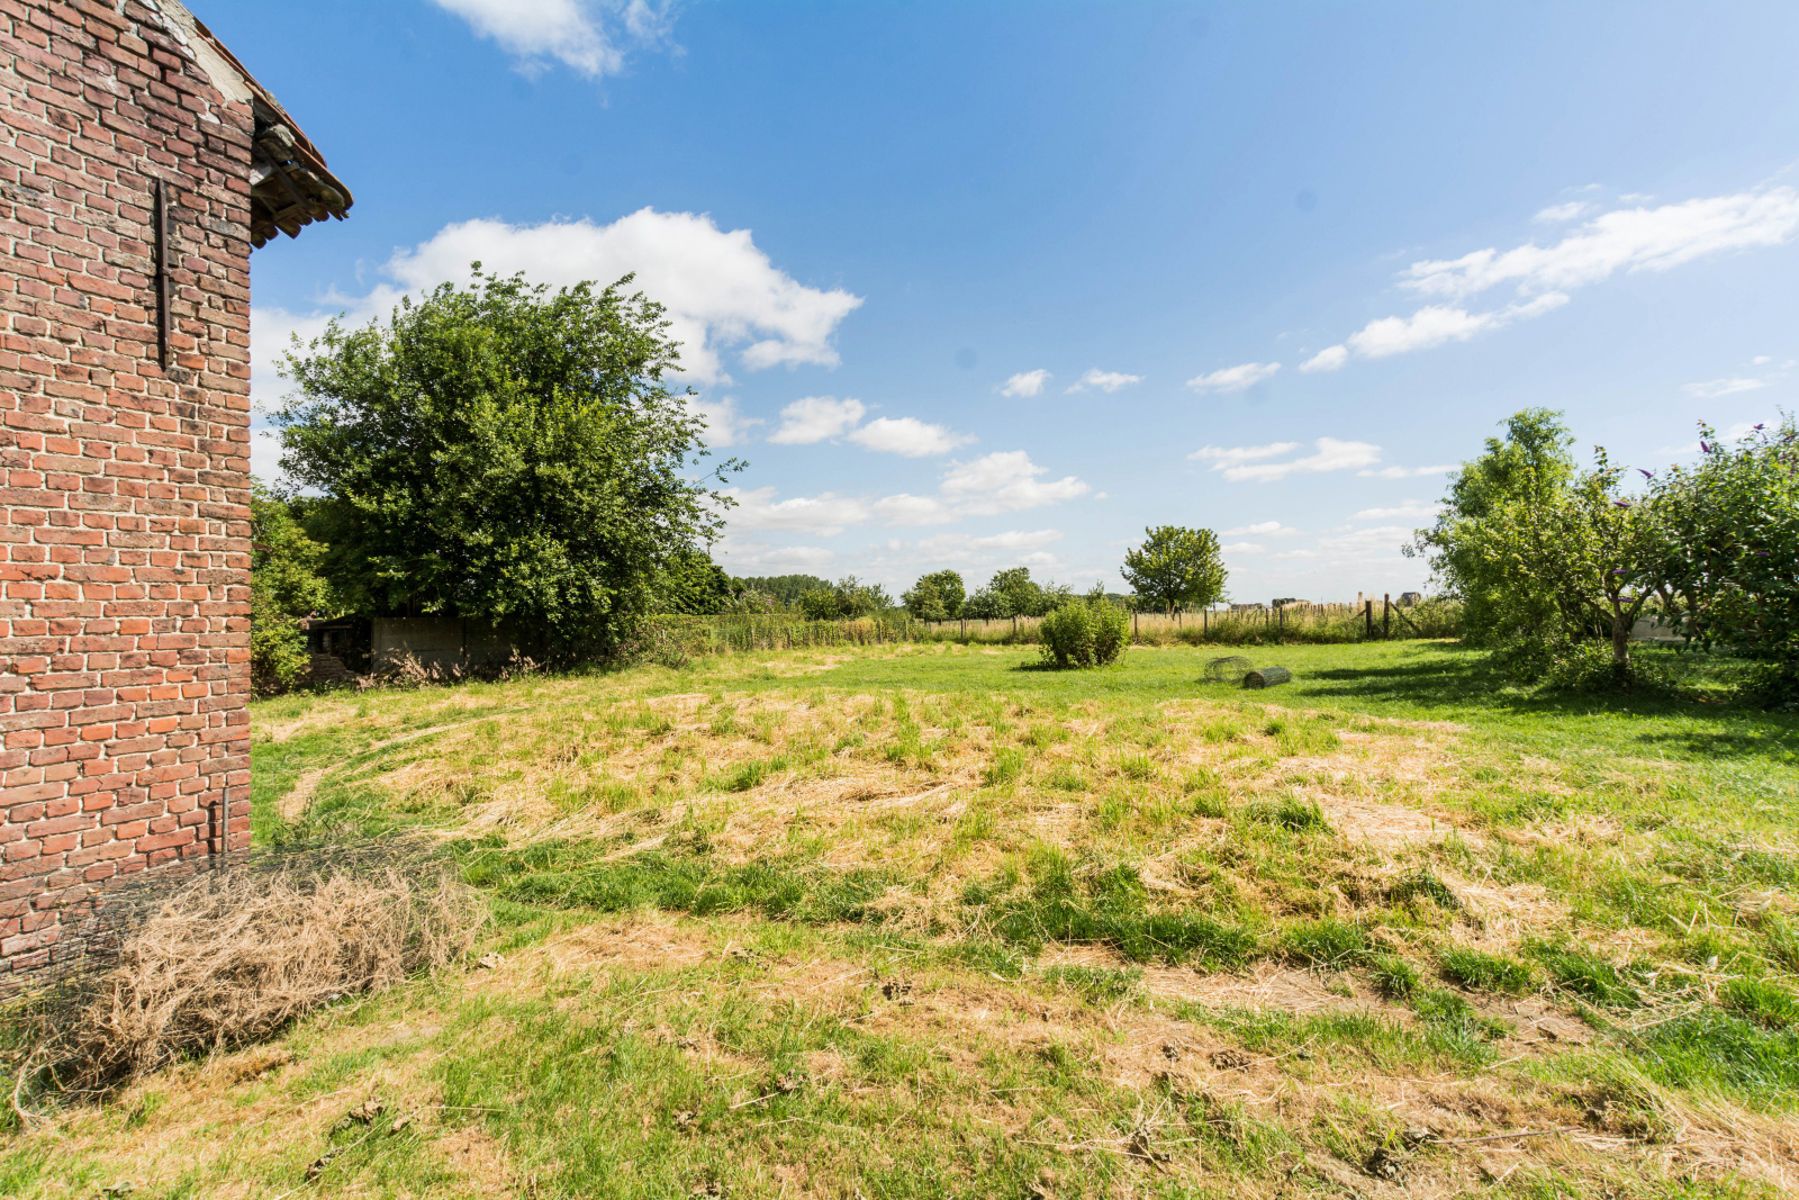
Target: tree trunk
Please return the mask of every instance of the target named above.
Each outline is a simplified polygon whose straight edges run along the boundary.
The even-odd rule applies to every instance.
[[[1624,613],[1614,609],[1612,620],[1613,677],[1616,683],[1621,686],[1627,685],[1630,679],[1629,640],[1632,623]]]

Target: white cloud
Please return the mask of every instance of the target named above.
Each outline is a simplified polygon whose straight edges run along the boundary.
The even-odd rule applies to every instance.
[[[809,497],[801,496],[777,501],[776,491],[771,485],[749,490],[726,488],[722,493],[737,502],[724,515],[731,530],[764,530],[805,533],[820,536],[832,536],[851,526],[865,522],[869,516],[869,506],[861,500],[828,492]]]
[[[1345,346],[1339,344],[1329,346],[1319,351],[1300,366],[1301,373],[1313,373],[1334,371],[1342,367],[1348,361],[1349,351]]]
[[[1429,304],[1409,315],[1378,318],[1344,340],[1317,353],[1300,368],[1304,372],[1335,371],[1353,357],[1376,359],[1462,341],[1556,309],[1567,303],[1572,290],[1606,280],[1619,272],[1662,271],[1720,252],[1783,244],[1799,233],[1799,189],[1777,187],[1650,207],[1621,208],[1594,216],[1551,246],[1529,242],[1503,251],[1490,247],[1454,258],[1414,261],[1399,277],[1402,286],[1420,295],[1454,302]],[[1516,296],[1510,304],[1474,312],[1460,302],[1500,287],[1510,287]],[[1586,214],[1571,203],[1542,210],[1540,219],[1572,220]]]
[[[1220,548],[1223,553],[1260,553],[1266,550],[1262,544],[1250,542],[1234,542],[1223,544]]]
[[[1592,202],[1575,200],[1548,206],[1538,211],[1532,219],[1541,223],[1563,223],[1574,220],[1593,210],[1595,206]]]
[[[1525,294],[1567,290],[1601,281],[1621,271],[1663,271],[1721,251],[1782,244],[1799,232],[1799,189],[1779,187],[1661,205],[1620,209],[1599,215],[1553,246],[1528,243],[1504,251],[1488,248],[1447,260],[1425,260],[1410,265],[1401,282],[1423,295],[1460,297],[1476,294],[1502,284],[1513,285]]]
[[[714,557],[734,574],[782,573],[797,571],[810,573],[822,570],[835,560],[837,554],[829,548],[809,545],[785,546],[771,546],[764,543],[725,538],[714,547]]]
[[[1299,448],[1299,442],[1277,442],[1258,446],[1236,447],[1205,446],[1187,455],[1189,461],[1208,461],[1215,463],[1214,470],[1233,464],[1280,456]]]
[[[281,447],[279,432],[272,429],[253,429],[251,434],[250,465],[251,473],[260,481],[273,484],[284,477],[279,466]]]
[[[1432,465],[1430,466],[1412,467],[1392,466],[1358,471],[1359,476],[1368,478],[1399,479],[1447,475],[1461,469],[1454,465]]]
[[[1683,389],[1690,396],[1702,399],[1713,399],[1763,389],[1769,385],[1766,379],[1751,377],[1729,377],[1686,384]]]
[[[396,253],[382,269],[385,280],[361,297],[332,297],[326,311],[300,315],[278,309],[257,310],[253,322],[253,359],[266,370],[286,348],[289,332],[316,335],[332,313],[343,311],[353,323],[386,316],[403,295],[418,293],[447,281],[466,281],[472,261],[497,274],[523,273],[533,282],[562,287],[586,280],[605,285],[635,271],[634,285],[665,307],[671,335],[681,343],[682,375],[699,384],[715,384],[728,378],[721,356],[732,348],[750,370],[784,364],[835,365],[839,359],[831,341],[839,324],[863,302],[842,289],[822,290],[805,286],[775,267],[746,229],[722,230],[706,215],[659,212],[646,207],[608,224],[561,220],[526,226],[485,218],[448,225],[422,244]]]
[[[859,400],[852,398],[839,399],[831,396],[811,396],[788,403],[781,411],[781,425],[768,439],[771,443],[802,445],[813,444],[841,435],[860,423],[866,408]]]
[[[728,448],[746,441],[751,428],[762,423],[759,419],[749,418],[739,410],[736,397],[726,396],[717,400],[701,397],[690,397],[688,404],[701,418],[705,426],[704,438],[709,448]]]
[[[1066,391],[1071,394],[1092,388],[1111,394],[1142,381],[1143,377],[1139,375],[1095,369],[1089,369]]]
[[[1016,398],[1033,398],[1041,395],[1051,376],[1050,372],[1043,368],[1012,374],[999,389],[1001,395]]]
[[[1199,375],[1187,380],[1186,386],[1197,392],[1235,393],[1249,388],[1270,378],[1280,370],[1279,362],[1265,363],[1249,362]]]
[[[870,450],[910,457],[924,457],[946,453],[974,440],[972,436],[954,432],[943,426],[907,417],[903,418],[877,418],[847,435],[849,440]]]
[[[1772,362],[1772,356],[1766,355],[1757,355],[1752,358],[1751,365],[1758,366],[1763,366]]]
[[[1224,537],[1243,536],[1283,537],[1299,535],[1300,531],[1274,520],[1253,523],[1223,531]]]
[[[673,24],[667,7],[638,0],[603,7],[588,0],[434,0],[442,8],[464,19],[478,35],[491,39],[512,55],[529,74],[540,70],[550,61],[558,62],[592,79],[614,74],[623,69],[627,48],[665,41]]]
[[[962,512],[972,515],[985,515],[1034,508],[1079,497],[1090,492],[1089,484],[1071,475],[1056,479],[1046,479],[1047,469],[1034,463],[1024,450],[992,453],[971,461],[954,463],[945,473],[939,489],[945,500]]]
[[[1281,443],[1276,447],[1221,448],[1208,447],[1188,457],[1211,459],[1214,471],[1221,471],[1226,479],[1233,482],[1275,482],[1294,474],[1331,472],[1372,466],[1379,461],[1381,448],[1371,443],[1322,437],[1313,441],[1314,452],[1309,455],[1278,462],[1260,461],[1297,449],[1294,443]]]
[[[1352,519],[1360,520],[1429,519],[1436,516],[1440,509],[1438,504],[1415,500],[1408,500],[1397,505],[1364,509],[1355,513]]]

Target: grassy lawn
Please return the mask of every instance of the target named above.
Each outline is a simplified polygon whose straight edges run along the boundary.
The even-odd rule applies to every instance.
[[[493,906],[479,964],[311,1016],[275,1042],[141,1080],[118,1098],[0,1142],[0,1196],[92,1197],[129,1183],[132,1196],[1379,1196],[1775,1197],[1799,1188],[1799,720],[1708,702],[1558,700],[1505,689],[1468,651],[1425,642],[1248,650],[1295,671],[1294,684],[1255,694],[1203,681],[1210,650],[1135,648],[1108,671],[1046,673],[1029,649],[928,646],[747,655],[611,674],[265,701],[253,712],[256,837],[360,840],[402,830],[440,839]]]

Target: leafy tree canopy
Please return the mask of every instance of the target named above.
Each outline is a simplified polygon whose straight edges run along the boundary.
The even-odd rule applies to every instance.
[[[348,606],[369,614],[438,613],[507,624],[544,651],[574,653],[610,649],[653,606],[666,570],[716,536],[725,500],[706,486],[739,464],[727,461],[703,481],[693,477],[705,450],[701,417],[662,381],[679,359],[660,306],[627,288],[630,276],[602,290],[586,283],[553,291],[514,277],[489,276],[476,265],[471,285],[443,285],[420,300],[404,299],[388,321],[352,329],[334,321],[320,338],[288,355],[284,370],[297,389],[277,415],[288,477],[320,494],[308,525],[328,547],[321,569]]]
[[[879,585],[864,584],[851,575],[833,585],[809,590],[800,596],[798,606],[804,617],[813,620],[836,620],[871,616],[893,607],[890,597]]]
[[[932,621],[954,619],[960,615],[966,598],[965,584],[960,574],[953,570],[942,570],[921,576],[910,590],[903,594],[902,601],[910,614],[918,619]]]
[[[326,548],[308,536],[296,512],[305,502],[292,502],[253,482],[251,493],[251,658],[253,687],[260,693],[290,689],[305,675],[309,664],[300,620],[305,617],[334,615],[337,607],[330,586],[319,572]]]
[[[833,585],[830,581],[810,574],[790,574],[775,576],[758,576],[742,577],[738,581],[748,591],[760,592],[773,597],[779,604],[789,607],[796,606],[801,596],[808,591],[832,589]]]
[[[1204,608],[1224,598],[1226,574],[1218,538],[1212,530],[1168,525],[1147,529],[1144,544],[1127,552],[1122,573],[1141,599],[1169,613],[1190,608]]]

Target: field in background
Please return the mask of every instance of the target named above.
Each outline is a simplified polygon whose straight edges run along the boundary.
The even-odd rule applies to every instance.
[[[1024,617],[983,620],[919,621],[902,613],[848,620],[813,621],[787,614],[745,614],[655,617],[650,623],[651,643],[664,653],[697,656],[721,653],[923,642],[944,642],[995,645],[1036,644],[1041,618]],[[1250,645],[1292,643],[1344,643],[1392,639],[1453,637],[1460,632],[1460,605],[1439,600],[1404,609],[1376,602],[1364,608],[1346,604],[1295,605],[1282,609],[1132,614],[1132,641],[1141,645]]]
[[[1259,647],[1249,657],[1293,669],[1294,684],[1256,695],[1203,682],[1206,651],[1137,647],[1103,672],[1044,672],[1030,648],[913,644],[729,655],[671,669],[263,701],[253,710],[256,837],[364,840],[400,828],[436,835],[495,913],[479,964],[310,1017],[276,1043],[160,1073],[110,1103],[0,1144],[0,1195],[85,1198],[130,1181],[134,1196],[1363,1196],[1771,1197],[1799,1190],[1799,719],[1709,704],[1567,700],[1507,690],[1474,654],[1437,643]]]

